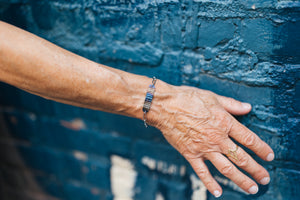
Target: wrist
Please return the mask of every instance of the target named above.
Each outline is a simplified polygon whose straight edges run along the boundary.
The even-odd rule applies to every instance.
[[[168,117],[166,116],[164,111],[166,106],[171,100],[175,90],[175,87],[160,80],[157,80],[155,87],[156,89],[149,112],[147,112],[146,117],[147,124],[148,124],[157,128],[160,128],[164,121],[166,121]],[[143,120],[143,111],[142,114],[139,118]],[[145,88],[145,96],[146,94],[147,88]]]

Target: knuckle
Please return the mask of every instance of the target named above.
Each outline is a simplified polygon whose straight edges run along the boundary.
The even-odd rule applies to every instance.
[[[248,182],[246,178],[244,178],[240,181],[239,186],[242,188],[248,188],[249,186],[249,180]]]
[[[227,164],[225,165],[221,168],[220,172],[227,177],[231,176],[234,172],[233,172],[234,170],[233,166],[231,164]]]
[[[204,182],[204,183],[207,189],[208,188],[213,188],[214,184],[212,181],[206,181],[208,182]]]
[[[252,134],[248,134],[244,139],[244,144],[247,146],[252,146],[256,145],[256,137]]]
[[[218,117],[219,123],[218,121],[218,126],[224,133],[228,134],[232,128],[232,120],[228,115],[227,113],[220,113]]]
[[[248,166],[249,162],[249,161],[248,157],[244,156],[240,158],[237,164],[239,165],[237,166],[244,167]]]
[[[201,168],[197,169],[196,168],[196,172],[199,177],[199,178],[203,180],[204,179],[208,176],[208,171],[203,169],[199,169]]]

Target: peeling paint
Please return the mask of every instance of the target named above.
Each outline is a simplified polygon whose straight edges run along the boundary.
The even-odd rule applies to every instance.
[[[62,120],[60,122],[61,125],[69,129],[78,131],[86,128],[86,125],[82,119],[77,119],[79,118],[75,119],[74,119],[70,121]]]
[[[114,200],[133,200],[134,194],[134,188],[136,180],[137,174],[137,173],[134,169],[134,167],[130,160],[124,158],[116,155],[112,155],[114,156],[111,156],[111,160],[112,166],[110,170],[111,183],[111,187],[112,193],[114,197]]]
[[[191,200],[197,200],[201,199],[202,200],[206,200],[207,198],[207,190],[204,184],[203,183],[196,175],[192,174],[190,177],[190,178],[192,185],[193,192],[192,195]]]
[[[164,174],[185,176],[186,171],[186,167],[183,165],[180,166],[160,160],[156,160],[152,158],[145,156],[142,159],[142,164],[143,164],[151,170],[156,170]]]
[[[79,151],[73,151],[73,154],[75,158],[82,161],[86,161],[88,157],[87,154],[84,153]]]
[[[149,169],[154,170],[156,168],[156,164],[155,160],[150,158],[146,156],[142,158],[142,163],[148,167]]]
[[[164,200],[164,198],[162,194],[161,193],[157,193],[156,196],[155,200]]]

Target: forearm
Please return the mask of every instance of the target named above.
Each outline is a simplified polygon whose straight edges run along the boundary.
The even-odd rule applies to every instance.
[[[0,22],[0,80],[37,95],[60,102],[83,107],[115,113],[137,118],[142,118],[142,107],[148,85],[151,83],[151,79],[146,77],[132,74],[98,64],[82,57],[78,56],[34,35],[10,25]],[[169,86],[161,81],[157,83],[160,86],[157,92],[158,99],[161,92]]]

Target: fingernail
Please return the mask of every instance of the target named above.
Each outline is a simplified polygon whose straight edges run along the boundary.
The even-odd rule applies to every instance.
[[[251,194],[256,194],[258,191],[258,187],[257,186],[253,186],[247,191]]]
[[[272,161],[274,158],[274,154],[273,153],[269,153],[266,159],[268,161]]]
[[[216,190],[213,192],[215,197],[217,198],[221,196],[221,195],[220,191]]]
[[[250,109],[251,107],[252,106],[248,103],[242,103],[242,106],[246,109]]]
[[[266,185],[270,182],[270,178],[269,177],[265,177],[261,179],[260,182],[262,185]]]

